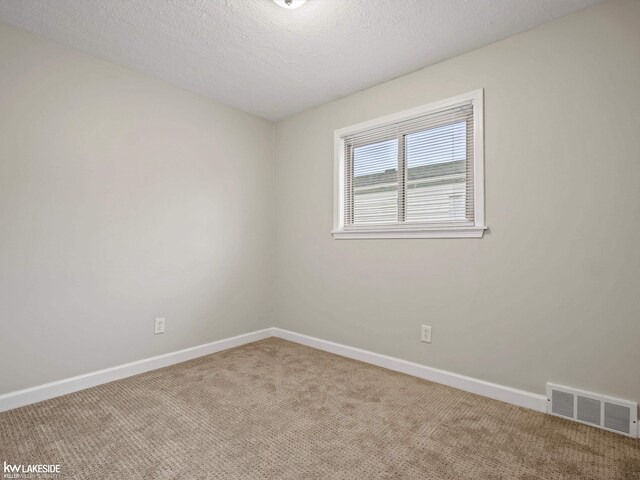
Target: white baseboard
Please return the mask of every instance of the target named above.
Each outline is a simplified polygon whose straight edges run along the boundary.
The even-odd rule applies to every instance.
[[[396,358],[304,335],[278,328],[272,328],[273,336],[364,362],[431,381],[522,407],[546,413],[547,396],[517,389],[430,367]]]
[[[446,385],[508,403],[542,412],[546,411],[547,396],[532,393],[430,367],[388,356],[273,327],[150,358],[25,389],[0,395],[0,412],[31,404],[84,389],[189,360],[206,355],[260,340],[273,336],[343,356]]]
[[[0,412],[31,404],[109,382],[182,362],[213,353],[260,340],[272,336],[272,329],[268,328],[249,333],[149,358],[93,372],[37,386],[0,395]]]

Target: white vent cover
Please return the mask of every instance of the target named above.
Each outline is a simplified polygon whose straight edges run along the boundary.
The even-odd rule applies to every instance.
[[[633,402],[610,397],[554,384],[547,383],[547,413],[566,418],[582,423],[635,438],[638,438],[638,404]]]

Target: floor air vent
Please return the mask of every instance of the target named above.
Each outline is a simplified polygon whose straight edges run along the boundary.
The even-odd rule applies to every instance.
[[[547,383],[547,413],[574,420],[578,422],[593,426],[635,438],[638,438],[638,405],[635,403],[554,384]]]

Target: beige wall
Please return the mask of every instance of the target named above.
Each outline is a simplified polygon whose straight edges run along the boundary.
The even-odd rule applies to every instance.
[[[547,380],[640,401],[640,256],[638,249],[640,230],[640,1],[607,2],[509,39],[306,112],[276,125],[276,326],[542,394]],[[486,217],[490,230],[482,240],[331,240],[333,185],[333,130],[356,123],[479,88],[485,88]],[[433,344],[419,342],[419,325],[433,325]]]
[[[271,323],[273,148],[273,124],[18,30],[0,24],[0,394],[255,330]],[[167,334],[153,336],[153,319],[158,316],[167,317]]]

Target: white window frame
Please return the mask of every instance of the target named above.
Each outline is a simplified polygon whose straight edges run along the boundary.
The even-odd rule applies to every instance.
[[[334,227],[332,234],[334,239],[423,238],[481,238],[486,230],[484,206],[484,156],[483,109],[483,88],[474,91],[379,118],[340,129],[334,131]],[[344,150],[344,138],[374,128],[382,127],[454,107],[465,102],[473,103],[474,136],[473,140],[474,150],[474,225],[459,226],[448,224],[407,223],[387,225],[354,225],[345,230],[344,217],[345,188],[344,173],[345,165]]]

